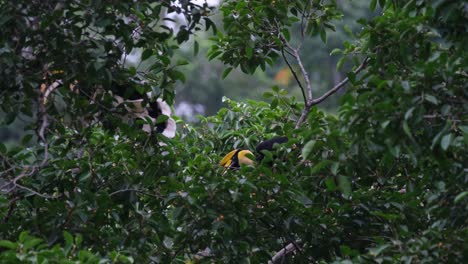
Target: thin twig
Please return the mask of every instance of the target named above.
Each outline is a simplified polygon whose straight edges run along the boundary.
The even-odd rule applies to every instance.
[[[292,72],[303,94],[305,104],[308,100],[312,100],[312,92],[310,80],[307,71],[306,71],[301,59],[299,52],[300,46],[297,48],[293,48],[287,41],[284,36],[280,33],[279,32],[279,37],[283,44],[283,46],[281,50],[282,52],[283,58]],[[297,75],[291,66],[284,53],[284,51],[288,52],[292,57],[294,57],[301,71],[303,79],[304,79],[306,86],[305,84],[305,88],[300,81]],[[287,51],[288,48],[291,52]],[[279,31],[279,25],[278,27],[278,33]]]
[[[299,54],[300,46],[297,48],[293,48],[287,41],[284,36],[283,36],[280,32],[279,37],[285,47],[291,50],[292,53],[288,53],[294,57],[298,64],[300,69],[303,76],[304,82],[305,80],[306,85],[305,89],[307,90],[308,99],[306,100],[311,100],[312,98],[312,93],[310,81],[307,71],[306,71]],[[301,88],[304,89],[304,86],[303,88],[301,84]],[[278,31],[279,33],[279,28]]]
[[[46,199],[55,199],[61,197],[59,196],[53,196],[45,194],[42,194],[32,189],[22,185],[15,183],[15,187],[18,188],[23,189],[35,195],[42,197]]]
[[[285,61],[293,75],[301,90],[303,96],[304,102],[307,102],[307,98],[303,87],[302,84],[299,79],[296,72],[295,72],[293,68],[289,62],[284,52],[284,48],[282,48],[281,51],[284,61]]]
[[[312,94],[312,90],[310,80],[307,72],[304,67],[300,56],[298,52],[298,49],[294,49],[296,50],[293,50],[294,54],[294,56],[298,64],[301,71],[306,84],[306,88],[308,95],[308,99],[311,100],[313,99]]]
[[[148,193],[144,191],[137,189],[120,189],[122,190],[118,190],[113,192],[108,195],[111,196],[115,195],[119,193],[132,191],[143,194],[149,196],[157,198],[162,198],[162,197],[157,195]]]
[[[272,257],[270,261],[268,261],[268,264],[273,264],[280,263],[284,258],[284,257],[293,252],[300,249],[296,244],[296,243],[291,242],[280,250]]]
[[[16,205],[16,201],[20,199],[20,196],[16,196],[14,199],[9,202],[8,210],[6,215],[3,220],[3,223],[7,223],[9,221],[9,217],[10,218],[14,208]]]

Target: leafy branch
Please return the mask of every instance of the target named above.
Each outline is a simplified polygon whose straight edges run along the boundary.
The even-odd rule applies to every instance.
[[[34,195],[36,195],[46,199],[53,199],[58,197],[40,193],[39,192],[18,183],[22,179],[33,175],[48,165],[49,157],[49,146],[45,134],[46,130],[49,125],[48,116],[46,110],[45,101],[46,97],[45,94],[41,93],[38,98],[38,114],[37,114],[40,125],[37,130],[37,135],[39,139],[43,144],[44,150],[44,155],[42,160],[39,164],[31,166],[23,166],[20,174],[10,181],[1,186],[0,185],[0,190],[5,190],[6,187],[6,193],[10,193],[16,189],[22,189]],[[45,91],[53,91],[57,86],[56,82],[53,82]],[[15,170],[15,167],[11,167],[6,171]],[[5,170],[2,174],[6,172]]]

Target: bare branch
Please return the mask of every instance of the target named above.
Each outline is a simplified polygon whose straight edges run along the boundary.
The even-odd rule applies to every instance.
[[[281,50],[284,61],[285,61],[293,75],[301,90],[303,96],[304,102],[307,102],[307,99],[304,88],[298,77],[296,72],[295,72],[293,68],[289,62],[284,52],[284,48],[281,49]]]
[[[303,122],[304,122],[306,117],[310,110],[312,106],[306,102],[306,103],[300,117],[299,118],[296,123],[295,128],[298,129]]]
[[[339,83],[320,97],[316,99],[311,101],[311,105],[315,105],[321,102],[331,95],[338,91],[341,88],[349,81],[349,78],[347,77],[344,79]],[[353,74],[357,74],[358,73],[365,68],[366,65],[368,61],[368,60],[367,56],[363,61],[359,66],[359,67],[354,70],[353,73]]]
[[[38,112],[37,116],[40,121],[40,126],[37,131],[38,139],[43,143],[44,147],[44,157],[39,165],[30,166],[26,166],[22,168],[22,172],[12,180],[4,185],[0,186],[0,191],[7,187],[6,193],[11,192],[17,188],[25,190],[35,195],[48,199],[57,198],[57,197],[42,194],[32,189],[22,185],[17,182],[24,178],[32,175],[44,167],[47,166],[49,153],[48,152],[48,143],[45,137],[45,132],[49,124],[48,118],[46,110],[45,103],[47,98],[45,92],[50,92],[48,95],[62,83],[56,81],[48,87],[46,91],[44,91],[44,94],[40,94],[38,100]],[[8,170],[1,173],[9,171],[12,167]]]
[[[268,260],[268,264],[271,264],[282,263],[283,259],[289,254],[295,252],[296,250],[300,250],[299,247],[297,247],[299,246],[292,242],[290,243],[284,247],[273,256],[269,262]]]
[[[294,55],[294,56],[300,68],[304,79],[306,84],[306,88],[309,101],[310,100],[312,100],[312,90],[310,80],[307,72],[304,67],[302,63],[302,61],[297,49],[295,49],[294,51],[293,49]]]
[[[15,183],[15,187],[18,188],[23,189],[35,195],[42,197],[46,199],[55,199],[60,197],[58,196],[53,196],[45,194],[42,194],[32,189],[22,185]]]
[[[41,125],[37,133],[40,140],[43,142],[44,146],[44,157],[42,161],[39,166],[39,167],[43,167],[47,165],[48,161],[48,142],[46,141],[45,134],[46,128],[48,127],[49,123],[45,105],[47,98],[46,94],[42,94],[44,95],[39,96],[38,105],[38,117],[41,121]],[[61,81],[57,82],[56,80],[47,90],[50,90],[51,86],[53,91],[55,89],[59,86],[54,84],[59,83],[61,83]]]
[[[348,83],[349,79],[347,76],[345,79],[344,79],[324,94],[318,98],[316,99],[309,99],[306,103],[301,115],[297,121],[295,127],[296,129],[300,127],[300,125],[304,122],[307,115],[312,107],[312,106],[316,105],[320,103],[343,87],[344,85]],[[369,59],[367,56],[360,65],[352,73],[357,74],[365,68]]]
[[[139,193],[149,196],[157,198],[162,198],[161,196],[153,194],[137,189],[122,189],[113,192],[109,194],[109,196],[113,196],[119,193],[125,192],[129,192],[133,191]]]
[[[300,47],[296,48],[297,49],[294,48],[290,45],[282,34],[279,34],[279,37],[283,44],[282,51],[283,58],[288,65],[288,66],[291,70],[296,80],[302,91],[304,98],[304,102],[307,103],[307,101],[312,99],[312,92],[310,80],[307,71],[306,71],[301,59],[299,52]],[[286,58],[283,51],[287,51],[297,62],[302,74],[302,76],[305,82],[306,86],[304,87],[300,81],[297,75],[293,70],[289,62]],[[291,52],[287,50],[288,48]]]

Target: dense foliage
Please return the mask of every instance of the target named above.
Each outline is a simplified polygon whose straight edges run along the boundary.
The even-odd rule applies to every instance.
[[[295,245],[295,254],[286,255],[284,260],[296,263],[404,262],[409,263],[462,263],[467,256],[468,180],[466,164],[468,136],[467,113],[467,4],[450,1],[374,1],[370,1],[370,9],[381,8],[381,15],[360,20],[363,30],[333,54],[341,54],[338,66],[359,66],[359,71],[347,73],[348,86],[337,115],[326,114],[311,103],[320,96],[307,94],[307,74],[295,67],[306,100],[295,98],[277,86],[264,95],[269,102],[223,100],[226,106],[213,116],[201,118],[200,124],[191,125],[180,122],[177,138],[168,139],[159,134],[148,134],[114,116],[119,111],[105,95],[96,102],[63,88],[57,91],[51,103],[46,104],[46,113],[40,113],[39,86],[46,71],[60,69],[64,72],[47,78],[62,78],[66,82],[81,81],[85,92],[101,86],[109,90],[116,83],[144,92],[153,90],[171,102],[173,81],[184,79],[176,69],[181,63],[171,61],[172,51],[205,21],[204,30],[213,27],[211,20],[202,18],[211,10],[206,6],[196,6],[189,1],[152,3],[118,1],[112,6],[78,2],[1,2],[0,64],[2,87],[1,106],[10,123],[15,117],[30,116],[31,130],[45,128],[45,133],[25,136],[20,146],[7,147],[0,143],[1,172],[0,177],[0,258],[8,263],[43,262],[191,263],[195,262],[266,263],[287,244]],[[302,55],[299,48],[287,50],[292,27],[304,25],[303,38],[319,36],[324,42],[341,12],[336,1],[226,1],[221,7],[224,23],[223,33],[217,32],[209,57],[219,57],[228,67],[239,67],[249,74],[279,58],[300,65]],[[254,149],[258,143],[276,135],[286,135],[290,141],[278,147],[253,167],[244,166],[221,175],[223,170],[217,164],[222,156],[234,148]],[[124,56],[134,48],[142,48],[142,60],[152,57],[153,66],[145,74],[125,65]],[[153,22],[166,19],[164,12],[184,13],[188,22],[175,33],[163,23]],[[136,40],[127,38],[137,27],[144,27]],[[34,58],[23,55],[31,46]],[[98,122],[83,122],[99,114]],[[305,110],[305,121],[298,122]],[[42,22],[28,25],[40,17]],[[45,115],[50,124],[44,125]]]

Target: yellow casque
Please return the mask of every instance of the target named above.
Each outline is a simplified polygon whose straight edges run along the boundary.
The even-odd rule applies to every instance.
[[[219,165],[225,167],[225,171],[224,169],[223,174],[230,168],[239,168],[241,164],[247,165],[251,165],[255,162],[247,156],[248,154],[253,156],[252,152],[248,150],[235,149],[227,154],[223,158],[220,162]]]

